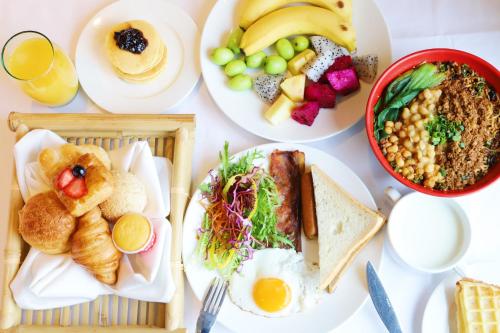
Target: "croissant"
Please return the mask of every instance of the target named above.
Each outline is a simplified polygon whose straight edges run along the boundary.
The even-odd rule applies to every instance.
[[[108,223],[101,215],[101,211],[97,206],[79,218],[76,232],[72,236],[71,256],[79,264],[83,266],[94,275],[101,282],[111,285],[116,283],[117,277],[117,271],[122,254],[114,246],[110,233]]]

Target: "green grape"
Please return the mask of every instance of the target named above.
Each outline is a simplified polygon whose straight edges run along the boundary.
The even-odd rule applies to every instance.
[[[242,36],[244,32],[240,27],[236,27],[238,28],[233,29],[230,34],[228,39],[227,46],[228,48],[232,50],[235,55],[237,55],[241,53],[241,51],[239,47]]]
[[[232,90],[241,91],[249,89],[252,87],[252,80],[250,76],[248,75],[242,74],[238,74],[230,79],[228,83],[228,85]]]
[[[247,57],[246,58],[246,64],[248,68],[257,68],[261,66],[264,61],[266,57],[266,56],[265,52],[261,51]]]
[[[286,60],[281,57],[277,55],[272,55],[266,58],[265,68],[265,72],[268,74],[279,74],[285,72],[287,68],[287,64]]]
[[[292,41],[293,47],[296,52],[300,52],[308,48],[309,46],[309,40],[307,37],[303,36],[296,36]]]
[[[224,70],[227,76],[232,77],[242,73],[246,71],[246,66],[244,61],[240,59],[236,59],[238,60],[233,60],[231,61],[226,65]]]
[[[212,62],[218,65],[224,65],[231,61],[234,57],[234,56],[233,52],[229,49],[220,47],[215,49],[212,53],[211,58]]]
[[[288,39],[284,38],[279,40],[276,44],[276,48],[279,55],[286,60],[291,60],[294,56],[294,49],[291,42]]]

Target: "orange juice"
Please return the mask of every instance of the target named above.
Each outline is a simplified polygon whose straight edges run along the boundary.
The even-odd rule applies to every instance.
[[[29,96],[41,103],[50,106],[58,106],[63,105],[71,101],[76,94],[78,89],[78,81],[75,69],[69,57],[56,45],[52,43],[44,36],[40,34],[40,37],[34,36],[23,40],[17,44],[6,58],[3,54],[4,66],[10,75],[19,80],[22,88]]]

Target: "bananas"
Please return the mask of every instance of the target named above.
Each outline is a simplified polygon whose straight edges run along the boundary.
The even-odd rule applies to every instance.
[[[278,40],[293,35],[308,34],[321,35],[346,48],[351,52],[355,49],[356,42],[354,29],[348,20],[344,20],[337,14],[329,10],[318,7],[310,6],[295,6],[291,7],[286,7],[272,12],[259,19],[246,30],[241,39],[240,46],[246,55],[250,55],[262,50],[271,45]]]
[[[243,9],[240,19],[240,26],[246,29],[247,28],[261,17],[277,9],[293,3],[307,3],[327,9],[337,14],[350,23],[350,19],[352,14],[352,4],[351,0],[302,0],[304,1],[296,0],[246,0],[246,3]]]

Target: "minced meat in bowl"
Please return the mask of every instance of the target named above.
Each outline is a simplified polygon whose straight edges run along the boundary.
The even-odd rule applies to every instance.
[[[496,165],[500,148],[500,100],[494,87],[468,65],[452,61],[422,63],[389,82],[373,108],[373,134],[383,156],[395,173],[413,183],[435,191],[460,191],[478,182]]]

